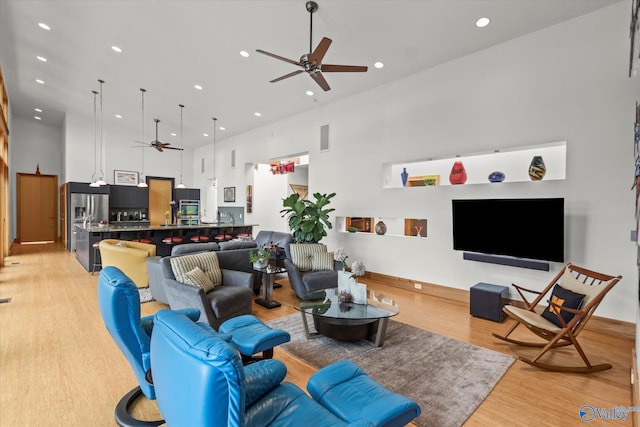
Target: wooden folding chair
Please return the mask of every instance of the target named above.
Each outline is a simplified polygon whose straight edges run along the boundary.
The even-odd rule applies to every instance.
[[[532,360],[520,356],[519,359],[533,366],[551,371],[585,373],[601,371],[612,368],[610,364],[592,365],[578,342],[577,337],[593,314],[604,297],[623,276],[612,276],[592,271],[569,263],[553,279],[545,289],[539,292],[527,289],[513,284],[527,306],[522,308],[507,304],[503,309],[508,316],[516,322],[503,336],[496,333],[491,335],[508,342],[528,347],[543,347]],[[586,366],[561,366],[539,362],[540,358],[546,354],[548,350],[573,344]],[[581,305],[574,309],[563,306],[564,300],[556,298],[553,293],[556,284],[567,290],[584,296]],[[532,342],[518,340],[510,337],[519,325],[523,325],[546,342]],[[535,311],[538,305],[547,294],[549,304],[546,318]],[[537,295],[533,301],[529,302],[524,293]],[[554,314],[558,318],[550,322],[548,312]],[[565,320],[566,314],[574,316],[569,321]]]

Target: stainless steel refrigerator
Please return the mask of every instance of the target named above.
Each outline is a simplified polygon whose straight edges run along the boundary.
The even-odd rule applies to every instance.
[[[69,216],[72,221],[72,228],[70,238],[70,251],[76,251],[76,236],[75,225],[95,224],[102,220],[108,221],[109,217],[109,194],[98,194],[70,193],[70,209]]]

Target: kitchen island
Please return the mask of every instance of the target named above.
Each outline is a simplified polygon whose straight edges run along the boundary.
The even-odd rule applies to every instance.
[[[160,256],[169,256],[173,245],[166,244],[161,241],[166,237],[180,236],[183,243],[190,243],[190,237],[197,234],[210,236],[210,241],[215,241],[214,236],[220,235],[225,236],[223,240],[229,240],[235,238],[240,234],[252,235],[254,224],[210,223],[204,223],[199,225],[111,225],[107,224],[103,226],[95,224],[85,227],[81,224],[75,224],[76,240],[76,257],[81,264],[88,272],[92,271],[94,263],[94,257],[99,256],[98,251],[94,252],[93,244],[104,239],[132,240],[144,238],[151,240],[151,243],[156,245],[156,253]]]

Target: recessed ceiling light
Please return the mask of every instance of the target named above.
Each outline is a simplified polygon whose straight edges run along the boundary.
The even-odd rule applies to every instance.
[[[220,125],[219,130],[223,131],[227,129],[226,128],[222,126],[221,127]]]
[[[261,115],[261,113],[259,112],[254,112],[254,114],[256,117],[260,117]]]
[[[174,132],[173,131],[170,135],[174,137],[178,135]]]
[[[122,53],[122,49],[120,47],[113,45],[115,46],[111,46],[111,49],[116,52],[118,53]]]
[[[38,26],[43,29],[49,31],[51,30],[51,26],[50,28],[47,24],[41,22],[37,24],[39,25]]]
[[[37,116],[34,116],[34,119],[38,120],[42,120],[41,117]]]
[[[490,19],[486,17],[481,17],[483,18],[479,18],[476,22],[476,26],[479,28],[483,28],[489,25],[490,21]]]
[[[197,84],[196,85],[195,83],[194,88],[198,90],[203,90],[203,87],[201,85]]]
[[[311,96],[315,95],[314,94],[314,92],[310,90],[307,90],[306,93],[306,95]]]
[[[240,51],[240,54],[241,56],[246,58],[249,57],[249,53],[248,52],[243,50],[244,51]]]
[[[123,116],[119,114],[115,114],[115,117],[119,119],[122,119]]]
[[[38,112],[42,112],[43,110],[39,108],[34,108],[34,111]]]
[[[384,63],[380,61],[378,61],[374,63],[374,67],[380,69],[384,67]]]
[[[209,136],[208,133],[204,133],[202,134],[204,137],[208,137]]]
[[[43,84],[44,86],[45,82],[44,81],[40,79],[36,79],[36,82],[40,84]]]
[[[42,62],[47,62],[47,59],[45,57],[41,56],[37,56],[37,59],[41,61]]]

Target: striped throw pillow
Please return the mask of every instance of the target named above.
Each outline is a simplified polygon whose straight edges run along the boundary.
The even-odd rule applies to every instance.
[[[290,251],[293,264],[297,266],[300,271],[309,271],[313,269],[313,258],[314,254],[327,252],[326,246],[322,244],[313,244],[311,243],[303,244],[297,243],[299,244],[290,244]]]
[[[183,283],[187,283],[184,274],[191,271],[196,267],[199,267],[210,279],[214,287],[222,284],[222,273],[219,266],[217,255],[215,252],[203,252],[205,253],[200,253],[174,257],[170,258],[170,262],[172,269],[177,281]]]
[[[185,283],[193,286],[201,288],[206,293],[207,293],[215,288],[212,281],[209,277],[203,270],[196,266],[194,269],[188,272],[184,273]]]
[[[315,253],[312,258],[312,271],[330,270],[334,269],[334,252],[321,252],[319,253]]]

